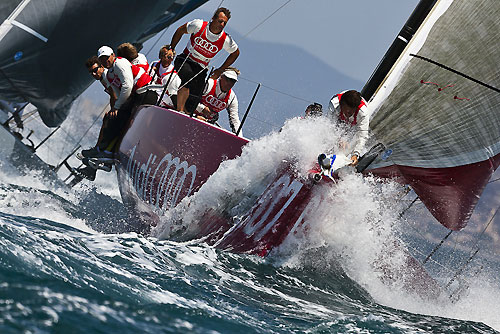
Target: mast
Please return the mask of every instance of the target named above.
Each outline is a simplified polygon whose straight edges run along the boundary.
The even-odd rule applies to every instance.
[[[368,102],[383,81],[396,61],[425,19],[438,0],[421,0],[418,4],[392,44],[385,54],[375,70],[361,91],[361,94]]]

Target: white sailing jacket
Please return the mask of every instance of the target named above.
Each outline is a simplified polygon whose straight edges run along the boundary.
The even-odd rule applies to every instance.
[[[131,64],[127,59],[123,58],[117,57],[111,68],[107,71],[106,77],[116,94],[117,98],[115,105],[116,110],[120,108],[130,96],[135,89],[142,87],[149,83],[150,79],[151,79],[144,69],[143,67]]]
[[[158,84],[165,85],[168,81],[170,77],[170,80],[167,90],[167,94],[171,96],[172,95],[176,95],[178,90],[181,85],[181,80],[174,68],[173,64],[171,64],[166,68],[158,61],[151,63],[151,75],[154,79],[154,84]],[[170,74],[173,72],[171,79]]]
[[[362,102],[357,112],[348,119],[342,119],[344,115],[340,113],[340,101],[339,97],[347,91],[344,91],[339,94],[333,96],[329,103],[329,111],[331,116],[346,123],[351,125],[356,132],[355,135],[355,143],[351,153],[355,154],[360,155],[365,152],[365,148],[366,142],[369,136],[369,117],[370,115],[368,106],[365,100],[362,97]]]

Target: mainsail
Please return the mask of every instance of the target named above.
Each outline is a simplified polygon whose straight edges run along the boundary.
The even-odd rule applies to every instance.
[[[397,177],[411,186],[436,219],[449,229],[459,230],[465,227],[486,184],[500,163],[500,65],[500,46],[497,41],[500,34],[500,0],[471,1],[457,0],[421,1],[429,5],[430,11],[404,50],[380,84],[370,103],[372,110],[370,127],[377,139],[386,145],[387,151],[370,166],[369,172],[380,176]]]

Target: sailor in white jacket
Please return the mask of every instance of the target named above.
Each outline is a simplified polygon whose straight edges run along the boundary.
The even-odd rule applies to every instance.
[[[365,147],[369,134],[369,111],[366,101],[362,98],[360,93],[354,90],[350,90],[334,95],[329,104],[329,111],[331,116],[348,125],[355,131],[355,143],[351,155],[351,159],[354,165],[356,165],[361,154],[365,152]]]

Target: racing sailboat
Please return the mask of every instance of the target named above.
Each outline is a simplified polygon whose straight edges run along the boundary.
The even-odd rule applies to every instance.
[[[500,115],[495,109],[500,99],[498,67],[490,63],[498,57],[499,49],[488,39],[500,32],[500,3],[495,0],[484,1],[479,5],[450,0],[422,0],[417,7],[393,45],[362,92],[373,110],[371,128],[375,137],[387,147],[364,172],[379,176],[394,178],[412,187],[432,214],[446,227],[457,231],[465,226],[486,183],[500,163]],[[121,163],[118,167],[121,195],[133,211],[144,211],[146,219],[134,226],[136,231],[147,232],[159,221],[154,211],[174,208],[186,197],[198,191],[224,160],[234,158],[241,154],[242,148],[248,141],[231,133],[178,112],[154,106],[143,106],[135,115],[121,143],[119,151]],[[268,185],[248,208],[235,219],[230,213],[232,208],[213,208],[201,214],[196,224],[184,238],[206,238],[218,247],[234,251],[265,255],[272,249],[281,244],[288,234],[300,227],[309,212],[313,212],[321,203],[320,197],[314,195],[315,182],[288,167],[288,162],[268,181]]]

